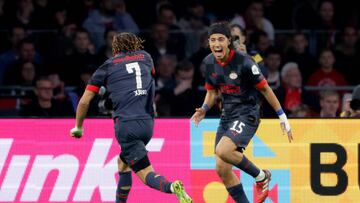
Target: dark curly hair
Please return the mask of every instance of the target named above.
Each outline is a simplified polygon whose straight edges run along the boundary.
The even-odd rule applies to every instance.
[[[118,54],[122,52],[126,53],[128,52],[132,52],[141,50],[144,48],[142,44],[145,41],[138,37],[134,34],[126,32],[121,32],[123,33],[116,34],[113,39],[112,46],[112,50],[114,55]]]

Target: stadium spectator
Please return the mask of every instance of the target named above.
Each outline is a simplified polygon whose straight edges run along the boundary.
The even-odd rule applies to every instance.
[[[29,86],[33,86],[35,85],[35,81],[36,73],[38,70],[38,69],[34,63],[29,61],[22,61],[24,62],[20,62],[19,66],[15,66],[14,68],[17,69],[10,72],[13,73],[9,76],[8,74],[5,78],[5,82],[4,80],[5,85],[12,85]]]
[[[305,90],[303,86],[302,80],[302,76],[297,63],[293,62],[288,62],[282,67],[281,72],[281,86],[274,91],[285,111],[286,112],[293,117],[298,115],[301,116],[310,116],[315,115],[319,108],[317,96],[310,92]],[[271,108],[267,103],[263,103],[263,117],[276,117]]]
[[[170,39],[175,45],[178,49],[183,50],[185,50],[185,46],[186,42],[185,36],[182,32],[180,28],[177,24],[177,18],[176,14],[175,9],[172,4],[168,3],[161,4],[158,10],[158,16],[157,21],[164,24],[168,26]],[[179,60],[183,59],[184,55],[180,56],[177,56]]]
[[[176,56],[172,55],[162,55],[158,60],[155,67],[156,71],[156,87],[159,88],[173,88],[174,86],[174,76],[177,64],[177,61]]]
[[[29,61],[34,62],[40,64],[41,62],[41,58],[39,53],[37,53],[34,42],[32,40],[28,39],[23,39],[23,40],[19,42],[19,49],[17,55],[12,55],[12,59],[11,57],[12,62],[16,63],[16,61]]]
[[[201,42],[200,49],[191,56],[189,58],[190,62],[191,61],[195,68],[194,79],[194,85],[198,87],[198,86],[202,86],[205,84],[204,71],[205,69],[202,63],[204,57],[211,53],[211,50],[209,49],[208,42],[207,32],[203,32],[200,39]]]
[[[74,111],[70,103],[61,103],[54,99],[53,98],[53,85],[51,81],[48,77],[40,77],[36,82],[36,86],[34,90],[36,97],[31,103],[22,107],[20,111],[20,116],[43,117],[55,117],[72,116],[74,115]]]
[[[128,12],[127,12],[125,0],[114,0],[113,3],[114,3],[115,11],[114,28],[116,31],[123,32],[128,32],[137,33],[139,32],[139,28],[137,24],[130,13]]]
[[[187,33],[185,34],[186,40],[186,47],[185,45],[186,52],[186,56],[189,57],[190,56],[198,50],[201,46],[201,40],[202,34],[207,28],[202,19],[194,15],[193,15],[189,17],[189,22],[190,26],[188,30],[183,30]]]
[[[250,47],[254,50],[255,50],[262,56],[264,56],[267,50],[271,45],[271,42],[269,38],[265,32],[263,31],[257,31],[253,33],[251,33],[250,38]]]
[[[194,110],[197,106],[201,104],[198,88],[193,85],[194,70],[194,66],[189,60],[185,59],[185,60],[179,62],[179,64],[176,70],[175,77],[175,85],[174,89],[168,89],[164,88],[159,91],[162,100],[164,100],[169,103],[170,107],[170,116],[191,116]]]
[[[33,41],[27,39],[23,39],[19,44],[18,52],[16,55],[12,55],[9,59],[9,61],[12,61],[10,66],[6,68],[5,77],[6,81],[3,82],[8,83],[13,83],[12,79],[19,78],[19,76],[22,68],[22,64],[25,62],[30,62],[34,64],[37,69],[38,72],[42,63],[40,56],[36,51],[35,48]]]
[[[10,15],[12,15],[10,19],[11,19],[10,25],[19,25],[24,27],[28,29],[31,28],[35,28],[36,22],[34,22],[34,17],[33,19],[34,11],[34,5],[32,0],[18,0],[16,4],[16,12],[12,14]]]
[[[290,45],[290,49],[286,52],[285,56],[285,60],[288,62],[292,61],[297,63],[301,72],[303,79],[304,82],[308,80],[309,76],[313,73],[316,66],[317,65],[316,60],[309,52],[309,44],[307,39],[304,33],[300,32],[298,32],[293,35],[292,40]]]
[[[64,106],[68,105],[68,103],[71,103],[73,108],[74,113],[75,111],[77,106],[78,100],[78,98],[76,94],[72,92],[67,91],[65,88],[65,82],[61,80],[60,76],[59,74],[55,72],[50,72],[52,73],[48,74],[48,79],[52,82],[53,88],[53,99],[57,100],[59,103],[64,104]]]
[[[93,64],[91,64],[89,65],[83,69],[80,70],[80,79],[81,83],[77,86],[75,88],[72,92],[73,94],[74,92],[77,98],[76,106],[77,108],[77,104],[82,95],[85,90],[86,86],[95,70],[96,70],[97,66]],[[100,95],[95,96],[95,98],[91,101],[89,110],[88,111],[88,116],[99,116],[100,114],[99,107],[99,103],[102,98],[102,95],[98,94]]]
[[[171,108],[169,102],[165,99],[163,97],[162,92],[169,92],[174,91],[175,85],[176,87],[176,82],[174,76],[177,64],[177,60],[175,56],[173,55],[162,55],[158,60],[155,67],[156,71],[156,80],[155,80],[157,91],[155,98],[155,100],[157,108],[157,112],[159,116],[170,116],[171,114]]]
[[[191,17],[197,18],[197,19],[201,20],[204,25],[207,26],[210,24],[210,20],[205,11],[205,9],[203,5],[197,2],[195,2],[193,3],[187,7],[187,13],[180,19],[178,24],[181,29],[183,30],[187,30],[191,29],[192,26],[190,21]]]
[[[250,3],[247,7],[243,16],[239,15],[237,15],[232,19],[231,24],[237,24],[243,27],[251,33],[260,30],[266,32],[267,36],[269,37],[270,41],[274,41],[275,37],[275,33],[274,28],[272,24],[268,19],[263,16],[264,13],[263,8],[264,10],[262,1],[258,0],[255,0],[250,2]]]
[[[113,0],[101,0],[100,3],[100,8],[98,9],[89,10],[88,16],[87,17],[84,21],[82,26],[87,30],[96,48],[98,48],[104,44],[104,40],[103,38],[106,28],[113,28],[114,18],[115,17],[114,8],[112,1]]]
[[[266,78],[268,77],[268,75],[266,67],[264,65],[264,61],[262,57],[257,51],[252,49],[249,47],[247,47],[247,40],[246,42],[247,37],[247,33],[245,29],[239,25],[235,24],[232,24],[231,27],[231,34],[233,38],[233,45],[236,51],[246,53],[250,55],[253,59],[259,66],[261,70],[261,71]]]
[[[160,23],[166,24],[169,28],[169,30],[172,38],[173,37],[177,37],[179,33],[180,34],[181,34],[181,30],[179,26],[177,24],[177,17],[175,12],[175,8],[169,3],[164,3],[159,6],[159,7],[157,15],[158,15],[157,20]]]
[[[116,32],[115,30],[111,29],[107,29],[104,34],[105,44],[105,45],[101,47],[97,54],[96,59],[97,57],[97,65],[101,65],[102,63],[113,56],[112,51],[112,45],[113,37],[115,36]]]
[[[169,6],[172,8],[170,9],[174,9],[171,7],[173,7],[170,1],[171,0],[154,0],[156,1],[155,8],[156,14],[159,14],[160,8],[165,5],[165,6]]]
[[[176,55],[176,56],[180,61],[185,55],[185,53],[184,46],[180,46],[178,47],[176,43],[172,40],[170,39],[169,30],[167,25],[163,23],[155,23],[152,27],[151,37],[150,39],[145,41],[145,50],[151,54],[155,62],[156,61],[158,60],[160,56],[167,54]]]
[[[95,70],[96,70],[97,66],[93,64],[91,64],[82,69],[81,69],[80,73],[80,77],[81,83],[76,87],[74,91],[78,96],[78,98],[80,98],[85,89],[88,82]]]
[[[11,30],[9,39],[11,47],[0,54],[0,84],[2,84],[3,75],[4,75],[8,67],[15,61],[18,56],[19,52],[19,45],[22,40],[26,37],[26,32],[24,28],[25,27],[18,26],[14,26]]]
[[[205,11],[203,5],[202,5],[198,3],[194,3],[187,7],[187,13],[180,19],[178,24],[181,29],[185,35],[186,39],[186,56],[188,57],[195,53],[202,45],[202,36],[203,32],[207,29],[207,25],[208,26],[210,21],[209,20],[205,15]]]
[[[345,117],[360,118],[360,85],[357,85],[354,89],[351,96],[351,99],[350,99],[344,102],[346,102],[344,111],[341,113],[341,117]]]
[[[339,116],[340,99],[340,95],[336,91],[332,91],[327,90],[320,92],[320,107],[321,107],[319,116],[322,118],[334,118]]]
[[[52,25],[49,27],[54,27],[55,29],[60,30],[64,27],[69,20],[68,17],[68,12],[64,6],[60,6],[56,8],[55,7],[54,14],[54,21]]]
[[[79,79],[81,69],[86,68],[90,64],[96,64],[95,48],[90,40],[88,32],[85,30],[81,29],[76,31],[74,40],[73,41],[74,48],[71,54],[65,57],[62,63],[60,63],[59,73],[64,80],[66,84],[73,86],[74,85],[78,85],[82,82]]]
[[[360,65],[359,59],[360,57],[360,51],[358,45],[359,40],[359,36],[357,28],[353,26],[346,26],[341,33],[341,40],[339,44],[337,44],[336,49],[335,55],[336,57],[336,65],[342,69],[340,70],[344,75],[347,81],[350,85],[356,85],[359,83],[359,79],[358,75],[353,73],[358,72]]]
[[[354,90],[352,94],[352,100],[350,102],[350,117],[355,117],[360,118],[360,85],[357,85]]]
[[[237,24],[232,24],[231,27],[231,34],[233,39],[233,43],[235,50],[241,53],[247,53],[246,41],[247,35],[246,30],[241,26]]]
[[[348,84],[345,79],[343,75],[334,68],[335,58],[333,53],[332,50],[328,49],[324,49],[320,54],[319,60],[320,68],[317,69],[310,77],[307,83],[307,85],[312,86],[323,86],[328,87],[341,86],[345,86]]]
[[[322,35],[323,36],[318,37],[318,48],[321,49],[331,47],[334,45],[335,41],[336,29],[337,31],[338,27],[335,21],[334,15],[335,13],[334,5],[332,1],[330,0],[324,0],[322,1],[321,1],[317,10],[318,14],[318,18],[314,19],[317,24],[316,23],[315,28],[326,32]]]
[[[282,57],[281,53],[278,49],[271,47],[273,48],[268,49],[267,53],[265,55],[264,64],[267,71],[267,80],[270,87],[274,90],[281,86],[280,72],[280,68],[282,63]]]
[[[106,43],[105,42],[103,37],[106,29],[114,29],[118,31],[129,31],[137,33],[139,29],[136,23],[130,14],[126,12],[126,6],[124,0],[101,0],[99,9],[90,10],[87,17],[84,21],[83,26],[90,34],[90,36],[97,50],[99,48]]]
[[[72,53],[74,47],[73,40],[74,39],[78,29],[76,23],[69,21],[64,24],[64,25],[58,32],[55,38],[55,41],[53,45],[54,48],[48,51],[52,53],[52,55],[55,61],[61,60]]]

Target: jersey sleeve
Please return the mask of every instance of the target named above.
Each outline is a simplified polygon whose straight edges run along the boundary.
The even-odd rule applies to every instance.
[[[142,51],[143,55],[144,54],[146,58],[146,63],[150,65],[148,66],[151,67],[151,74],[154,79],[156,76],[156,71],[153,59],[151,55],[147,52],[146,51]]]
[[[216,89],[216,87],[212,79],[211,78],[211,74],[212,74],[210,69],[209,66],[211,65],[207,65],[206,61],[204,60],[206,59],[204,59],[201,65],[204,68],[199,68],[205,70],[205,89],[208,90],[212,90]]]
[[[105,67],[107,66],[102,66],[96,70],[89,81],[85,89],[93,92],[98,93],[100,89],[100,87],[105,85],[106,74],[106,70]]]
[[[249,58],[245,58],[244,63],[244,73],[247,78],[248,78],[252,85],[256,87],[257,89],[261,89],[263,87],[267,84],[267,82],[261,71],[261,70],[258,65],[254,61]]]
[[[153,60],[151,56],[149,56],[150,66],[151,68],[152,66],[151,73],[151,74],[153,77],[154,79],[156,76],[156,71]]]

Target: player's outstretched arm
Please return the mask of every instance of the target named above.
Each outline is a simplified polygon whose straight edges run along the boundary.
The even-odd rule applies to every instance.
[[[269,85],[266,84],[263,88],[259,89],[260,91],[269,103],[277,113],[277,116],[278,114],[280,120],[280,124],[283,134],[287,134],[289,142],[290,142],[293,140],[291,128],[289,122],[285,113],[282,108],[280,103],[272,90]]]
[[[197,108],[195,109],[196,111],[191,118],[191,121],[193,121],[197,127],[200,122],[205,116],[207,111],[215,104],[216,99],[218,95],[217,96],[217,92],[214,88],[214,90],[207,90],[206,96],[205,97],[204,102],[201,108]]]
[[[83,135],[83,122],[85,118],[88,111],[89,105],[92,99],[95,97],[96,93],[88,90],[85,90],[85,91],[78,104],[76,114],[76,124],[74,128],[70,130],[70,134],[72,137],[79,138]]]

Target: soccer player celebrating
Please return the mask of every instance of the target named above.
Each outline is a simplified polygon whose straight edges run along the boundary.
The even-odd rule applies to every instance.
[[[180,203],[191,203],[192,200],[185,191],[183,184],[179,181],[170,182],[160,175],[155,172],[147,156],[147,151],[145,147],[152,137],[154,124],[154,111],[153,106],[155,86],[152,74],[154,70],[153,60],[149,54],[143,50],[142,40],[133,34],[124,32],[114,36],[112,46],[114,56],[101,65],[92,76],[81,99],[80,99],[76,114],[76,126],[70,131],[71,137],[80,138],[83,134],[83,123],[89,107],[89,103],[99,91],[101,86],[106,86],[113,104],[114,111],[115,129],[116,138],[121,147],[121,153],[118,160],[119,174],[119,180],[116,195],[116,203],[125,203],[132,184],[131,170],[134,171],[141,181],[150,187],[165,193],[175,193]]]
[[[244,192],[243,187],[236,175],[232,171],[232,166],[235,166],[255,178],[256,184],[257,203],[265,201],[269,191],[269,182],[271,178],[271,174],[269,170],[261,170],[245,157],[243,151],[257,130],[259,123],[259,99],[256,95],[258,89],[277,113],[280,119],[280,122],[283,133],[287,133],[289,143],[293,139],[289,122],[278,100],[264,78],[257,64],[248,55],[234,51],[231,38],[231,33],[230,28],[227,22],[213,23],[208,30],[209,45],[212,52],[204,60],[205,68],[205,77],[207,93],[202,107],[197,109],[191,119],[197,126],[201,120],[205,117],[206,112],[214,105],[218,89],[221,93],[222,101],[222,113],[219,126],[217,131],[215,145],[216,167],[217,172],[233,199],[238,203],[244,203],[249,202]]]

